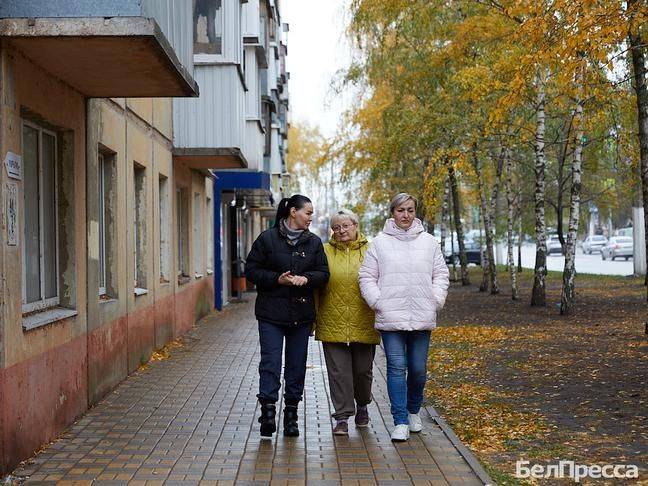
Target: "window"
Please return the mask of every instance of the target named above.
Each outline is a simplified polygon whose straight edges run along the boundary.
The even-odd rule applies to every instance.
[[[134,166],[134,212],[133,216],[134,228],[134,285],[136,295],[142,295],[147,288],[146,275],[146,205],[145,168],[136,163]]]
[[[31,312],[59,304],[57,209],[58,202],[56,177],[57,173],[57,139],[56,134],[35,125],[25,122],[23,126],[24,214],[23,277],[23,312]]]
[[[169,184],[167,176],[159,175],[159,223],[160,233],[159,237],[160,271],[160,283],[168,283],[170,280],[170,257],[171,253],[170,248],[171,239],[170,230],[169,191]]]
[[[115,211],[114,202],[114,184],[113,179],[115,174],[114,155],[104,152],[99,152],[98,157],[98,203],[99,249],[99,297],[104,298],[111,297],[116,299],[116,288],[113,276],[112,265],[116,256],[116,249],[114,237]]]
[[[223,26],[223,11],[222,0],[194,0],[193,24],[194,38],[194,53],[199,54],[214,54],[218,55],[222,54]]]
[[[188,201],[187,190],[184,188],[178,188],[176,192],[176,211],[177,209],[176,223],[178,250],[177,256],[178,262],[177,270],[179,283],[184,283],[185,279],[189,277],[189,271],[188,266],[189,262],[188,247],[189,242],[188,231]]]
[[[206,201],[207,221],[207,246],[206,250],[207,254],[207,274],[213,274],[213,263],[214,253],[213,242],[214,220],[213,207],[211,198],[207,197]]]
[[[200,193],[194,193],[193,204],[193,252],[194,274],[196,278],[202,277],[202,269],[203,265],[202,260],[202,239],[201,234],[202,224],[202,197]]]

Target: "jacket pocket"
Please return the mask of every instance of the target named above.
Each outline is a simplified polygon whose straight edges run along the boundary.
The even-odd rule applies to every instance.
[[[374,305],[374,309],[373,309],[376,313],[381,312],[381,307],[383,299],[382,292],[381,293],[378,298]]]

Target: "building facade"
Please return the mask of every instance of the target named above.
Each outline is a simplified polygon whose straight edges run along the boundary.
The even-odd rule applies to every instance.
[[[118,0],[110,3],[87,0],[0,2],[0,149],[5,167],[1,169],[0,320],[0,474],[8,471],[54,437],[147,360],[154,351],[185,332],[200,318],[225,302],[242,286],[233,269],[252,239],[269,224],[272,205],[282,188],[273,180],[284,176],[285,166],[268,167],[268,162],[286,152],[278,106],[282,84],[282,31],[278,3],[259,0]],[[219,170],[235,176],[218,177]]]
[[[285,160],[289,105],[288,98],[288,75],[285,68],[287,25],[282,24],[279,0],[228,0],[214,1],[196,2],[201,6],[194,17],[194,74],[201,88],[200,98],[174,98],[174,141],[176,158],[213,169],[216,176],[214,192],[215,305],[219,309],[233,299],[239,298],[247,286],[242,271],[245,258],[255,237],[273,222],[276,203],[282,196],[287,175]]]

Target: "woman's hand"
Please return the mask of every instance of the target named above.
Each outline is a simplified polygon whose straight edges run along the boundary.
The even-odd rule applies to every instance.
[[[279,284],[288,286],[293,285],[293,279],[294,277],[292,276],[290,271],[286,271],[279,276],[278,281]]]
[[[281,285],[292,286],[302,286],[308,284],[308,278],[303,276],[299,276],[291,275],[290,270],[281,274],[278,279],[278,283]]]
[[[293,276],[292,278],[292,282],[294,286],[303,286],[307,284],[308,282],[308,278],[304,276]]]

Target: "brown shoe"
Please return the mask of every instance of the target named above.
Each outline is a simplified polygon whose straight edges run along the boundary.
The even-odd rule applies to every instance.
[[[334,428],[333,429],[333,434],[336,435],[348,435],[348,424],[346,420],[338,420]]]
[[[362,407],[358,407],[355,417],[355,423],[356,427],[363,428],[368,426],[370,421],[367,408],[366,406]]]

